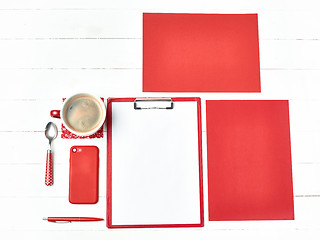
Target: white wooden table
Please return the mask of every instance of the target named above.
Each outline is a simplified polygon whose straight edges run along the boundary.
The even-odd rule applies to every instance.
[[[180,1],[167,0],[157,1],[54,0],[17,0],[0,2],[0,141],[1,145],[0,172],[0,239],[225,239],[288,239],[293,238],[320,239],[320,93],[320,7],[317,0],[293,1],[278,0],[264,1],[240,0],[220,1],[214,0]],[[290,109],[295,211],[295,221],[264,221],[208,222],[207,211],[207,182],[204,182],[205,228],[171,229],[107,229],[104,222],[60,224],[54,224],[43,221],[44,216],[85,216],[106,217],[106,139],[86,140],[65,140],[58,137],[53,144],[55,164],[54,187],[44,186],[45,160],[47,144],[44,134],[45,124],[50,121],[49,110],[61,108],[61,98],[82,91],[93,93],[102,97],[173,96],[198,96],[202,98],[202,117],[205,124],[205,99],[289,99]],[[259,27],[262,93],[209,93],[142,93],[142,12],[235,13],[258,13]],[[100,147],[100,192],[99,203],[91,206],[71,205],[68,201],[69,148],[76,144],[92,144]],[[203,123],[204,180],[206,179],[206,129]],[[52,120],[60,125],[59,120]]]

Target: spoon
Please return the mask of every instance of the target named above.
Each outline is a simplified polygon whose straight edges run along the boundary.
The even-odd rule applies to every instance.
[[[53,161],[51,147],[51,143],[57,136],[58,132],[57,127],[53,122],[49,122],[46,126],[45,131],[45,135],[46,137],[49,141],[49,149],[47,150],[46,165],[45,181],[45,185],[49,186],[53,185]]]

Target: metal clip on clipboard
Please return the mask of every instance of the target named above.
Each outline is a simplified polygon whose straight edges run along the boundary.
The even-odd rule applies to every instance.
[[[134,104],[134,108],[135,110],[150,109],[173,109],[173,102],[171,98],[161,98],[159,99],[135,99]],[[156,105],[158,106],[154,106],[154,103],[158,104]],[[138,106],[139,105],[141,106]]]

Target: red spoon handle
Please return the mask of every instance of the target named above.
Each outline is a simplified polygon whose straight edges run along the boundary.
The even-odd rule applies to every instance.
[[[45,181],[45,185],[49,186],[53,185],[53,163],[52,154],[51,150],[49,150],[47,151],[46,166]]]
[[[61,114],[59,113],[62,111],[58,110],[51,110],[50,112],[50,116],[54,118],[61,118]]]

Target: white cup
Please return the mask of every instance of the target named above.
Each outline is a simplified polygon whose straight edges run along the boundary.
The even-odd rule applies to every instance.
[[[67,98],[64,102],[61,110],[52,110],[50,113],[51,117],[57,118],[61,118],[64,126],[72,133],[79,136],[89,136],[97,132],[103,125],[105,121],[106,117],[106,108],[104,103],[100,98],[88,93],[78,93]]]

